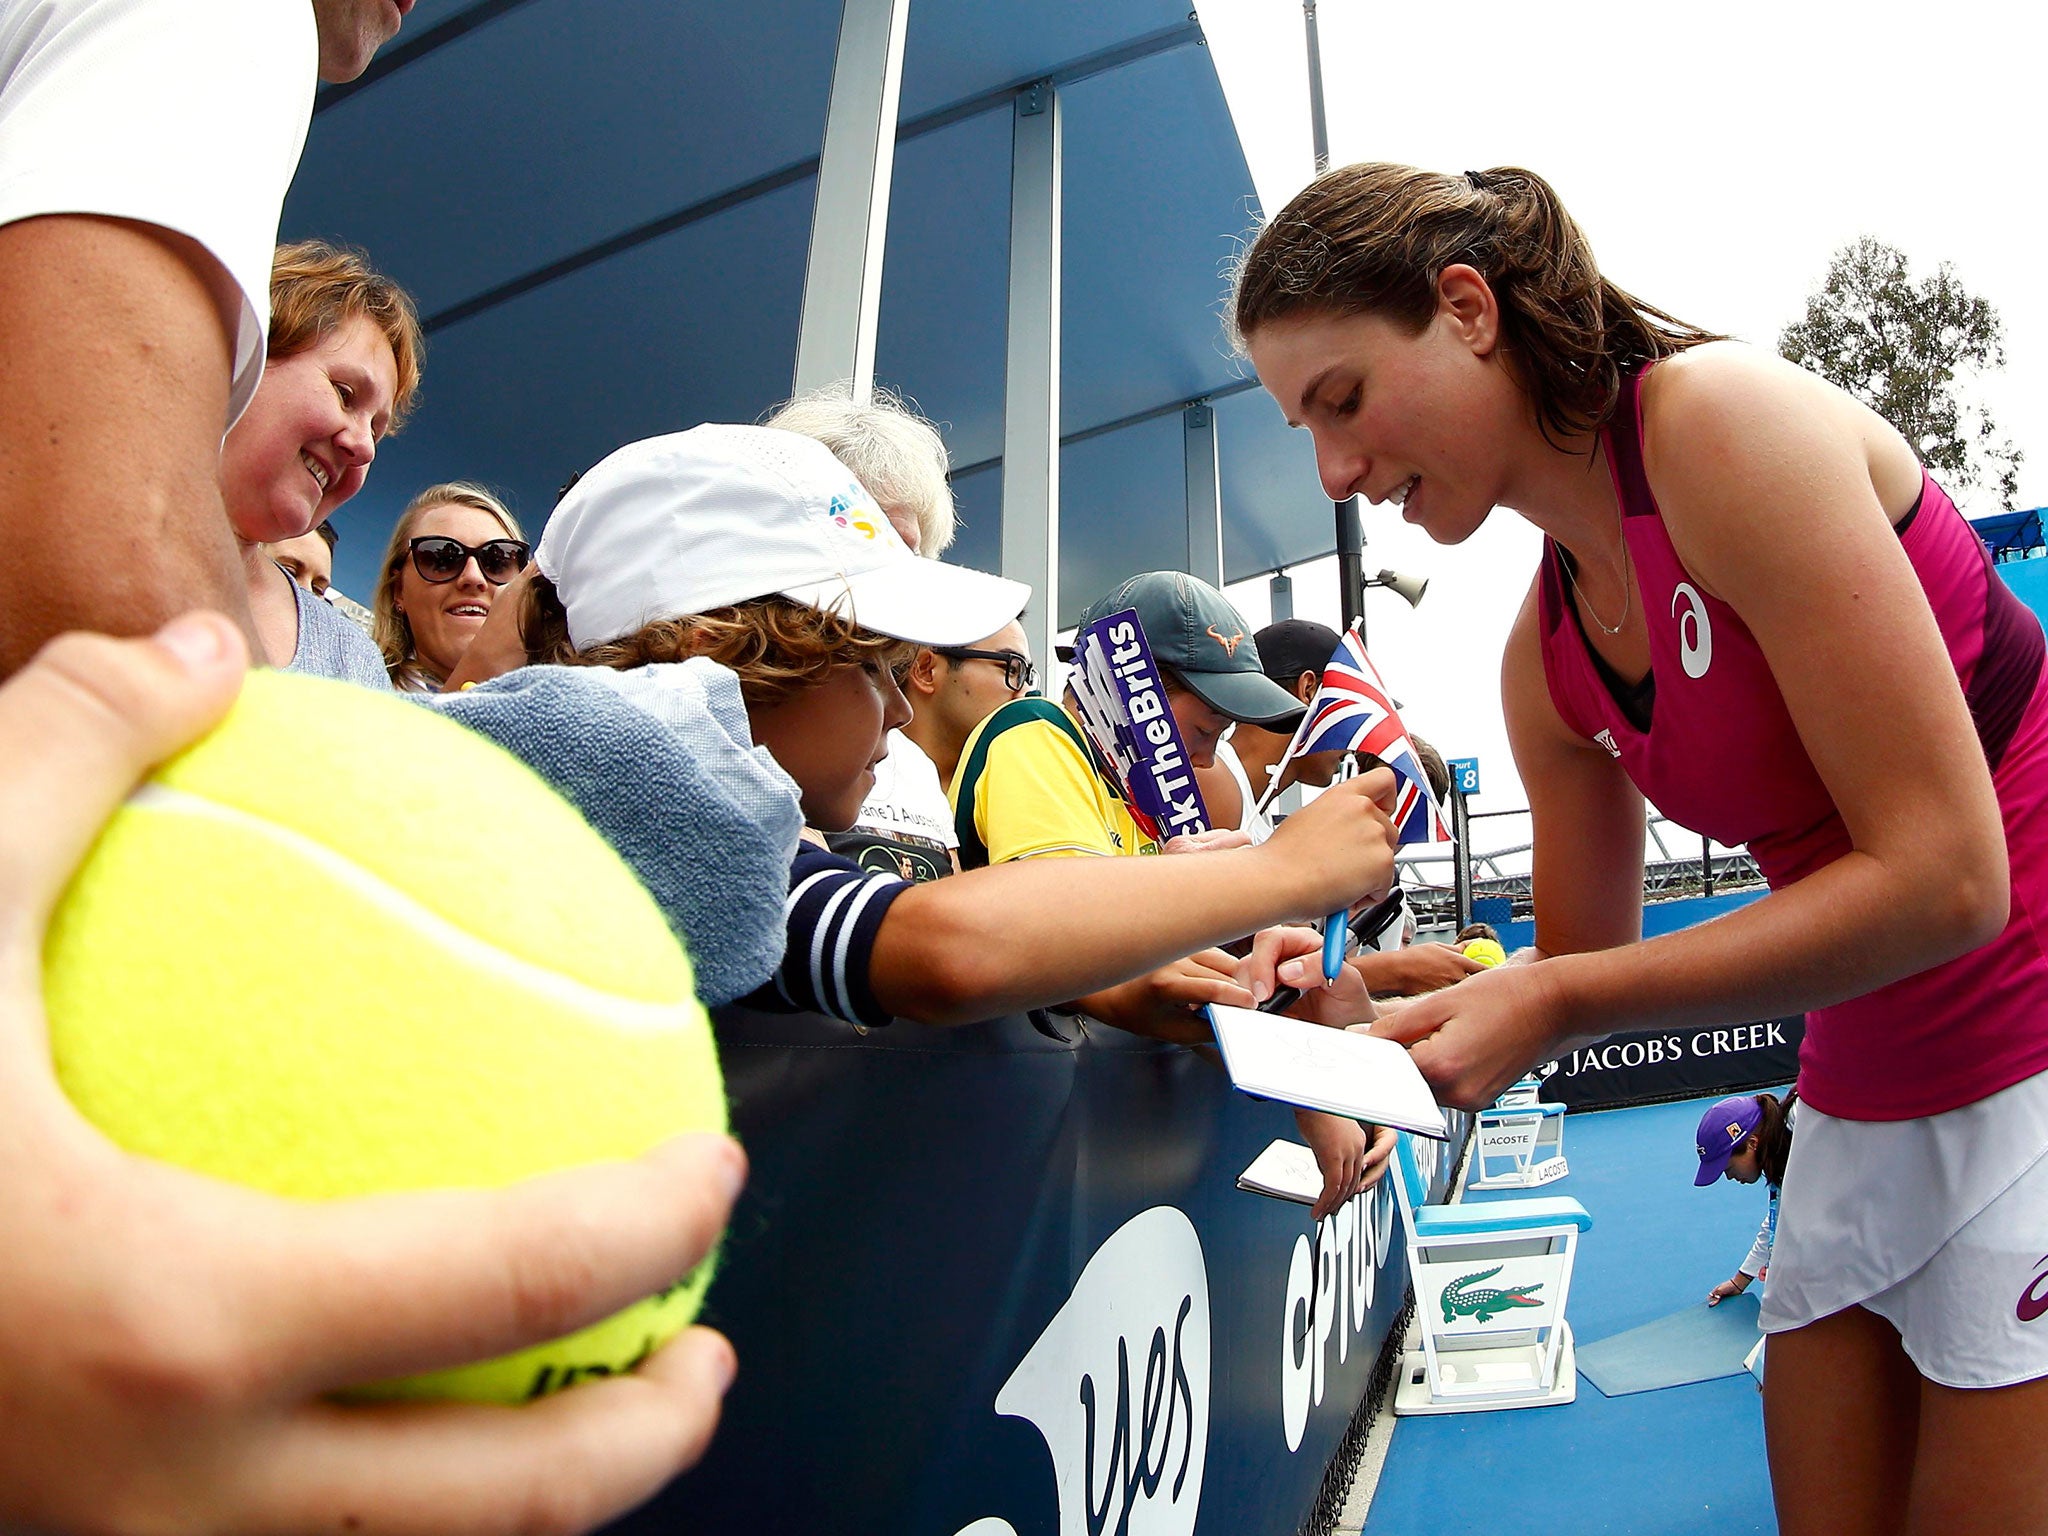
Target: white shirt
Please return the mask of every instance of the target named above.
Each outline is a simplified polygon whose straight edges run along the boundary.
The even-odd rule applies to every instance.
[[[317,81],[318,36],[309,0],[0,0],[0,226],[38,215],[89,214],[133,220],[189,236],[221,264],[242,294],[241,315],[236,329],[228,425],[245,408],[261,376],[269,312],[269,280],[282,201],[302,151]]]
[[[1255,843],[1262,843],[1272,836],[1274,827],[1266,813],[1257,809],[1257,795],[1250,784],[1245,770],[1230,741],[1226,739],[1218,742],[1215,760],[1228,771],[1238,785],[1242,810],[1237,830],[1247,833]]]
[[[934,764],[918,745],[898,731],[889,732],[887,756],[875,766],[875,784],[861,808],[853,829],[883,836],[909,836],[926,839],[948,849],[958,849],[958,839],[945,788],[940,782]]]

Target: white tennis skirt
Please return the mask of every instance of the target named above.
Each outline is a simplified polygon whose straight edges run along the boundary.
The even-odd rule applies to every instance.
[[[1934,1383],[1961,1388],[1994,1388],[2048,1376],[2048,1073],[2043,1073],[1940,1116],[1888,1122],[1844,1120],[1799,1104],[1760,1320],[1765,1333],[1785,1332],[1858,1304],[1892,1322],[1917,1370]]]

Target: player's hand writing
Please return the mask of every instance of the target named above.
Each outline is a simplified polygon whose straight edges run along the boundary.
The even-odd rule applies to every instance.
[[[1484,1108],[1534,1065],[1556,1056],[1567,1026],[1562,1002],[1547,966],[1540,963],[1498,967],[1389,1011],[1372,1026],[1372,1033],[1407,1044],[1415,1063],[1443,1105],[1469,1110]]]

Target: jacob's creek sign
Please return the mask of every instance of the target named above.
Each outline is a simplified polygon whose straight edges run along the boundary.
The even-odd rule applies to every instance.
[[[1803,1036],[1804,1016],[1685,1031],[1648,1031],[1617,1034],[1544,1066],[1543,1097],[1575,1108],[1604,1107],[1662,1099],[1739,1091],[1789,1082],[1796,1078],[1798,1049]]]

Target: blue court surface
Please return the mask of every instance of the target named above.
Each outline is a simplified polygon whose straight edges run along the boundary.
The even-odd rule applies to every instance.
[[[1368,1536],[1435,1536],[1439,1533],[1523,1527],[1552,1536],[1610,1533],[1643,1536],[1776,1532],[1763,1442],[1760,1394],[1747,1374],[1610,1398],[1581,1377],[1576,1401],[1565,1406],[1398,1419],[1365,1530]],[[1766,1208],[1763,1190],[1726,1181],[1696,1190],[1693,1133],[1706,1100],[1568,1116],[1564,1140],[1571,1174],[1535,1193],[1573,1196],[1589,1211],[1595,1224],[1580,1242],[1567,1311],[1579,1348],[1696,1305],[1745,1258]],[[1477,1202],[1517,1197],[1509,1191],[1469,1196]]]

